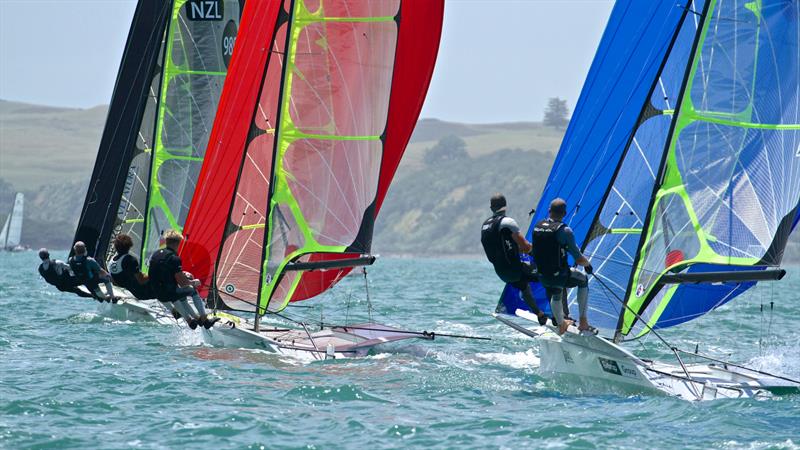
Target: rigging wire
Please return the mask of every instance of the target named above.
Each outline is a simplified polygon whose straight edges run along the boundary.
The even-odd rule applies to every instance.
[[[692,353],[671,345],[637,313],[631,309],[628,305],[623,302],[623,306],[637,317],[646,328],[663,343],[668,346],[675,355],[689,380],[693,381],[681,359],[678,353],[682,353],[695,356],[712,361],[731,366],[743,369],[764,375],[800,384],[800,380],[797,380],[763,371],[758,370],[745,366],[718,359],[696,352]],[[594,276],[602,286],[609,290],[606,284],[598,277],[595,274]],[[618,300],[622,302],[616,294],[611,291]]]

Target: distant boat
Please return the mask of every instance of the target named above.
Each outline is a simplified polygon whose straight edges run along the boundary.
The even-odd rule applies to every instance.
[[[28,250],[29,247],[21,244],[21,237],[24,203],[24,193],[17,193],[15,197],[14,203],[11,211],[6,218],[4,225],[0,234],[0,241],[2,250],[14,252]]]

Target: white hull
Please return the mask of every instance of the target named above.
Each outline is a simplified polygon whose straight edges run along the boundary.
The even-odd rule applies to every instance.
[[[255,348],[272,352],[316,359],[349,358],[366,356],[379,345],[414,338],[431,339],[414,333],[408,333],[388,326],[370,323],[353,325],[348,327],[336,327],[313,331],[301,328],[297,329],[278,328],[262,326],[259,332],[254,331],[252,323],[237,317],[224,314],[218,314],[222,319],[212,329],[202,331],[204,340],[207,344],[218,347]]]
[[[162,325],[174,325],[178,322],[171,315],[169,311],[165,308],[156,300],[138,300],[130,296],[124,296],[116,303],[110,303],[106,302],[98,304],[98,314],[113,319],[125,321],[134,321],[155,322]]]
[[[496,316],[503,322],[527,335],[536,338],[540,345],[540,369],[543,374],[572,376],[583,380],[615,385],[634,392],[659,393],[676,396],[686,400],[711,400],[721,398],[749,398],[769,395],[773,393],[800,393],[800,384],[750,370],[722,364],[688,364],[684,366],[640,359],[627,350],[601,337],[592,335],[583,336],[573,327],[560,337],[551,326],[538,326],[534,329],[524,328],[504,318]],[[523,311],[517,311],[520,317],[535,321],[535,316]]]

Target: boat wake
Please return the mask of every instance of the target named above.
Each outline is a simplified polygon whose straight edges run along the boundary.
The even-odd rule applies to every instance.
[[[777,346],[769,347],[763,354],[749,360],[747,365],[757,370],[778,374],[795,379],[800,379],[800,347],[788,343]]]

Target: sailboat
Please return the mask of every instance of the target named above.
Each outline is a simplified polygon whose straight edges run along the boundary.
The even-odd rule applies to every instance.
[[[184,231],[186,239],[180,253],[184,265],[202,282],[201,293],[224,320],[203,333],[207,342],[214,345],[262,348],[277,352],[346,357],[363,355],[379,344],[416,337],[431,339],[432,334],[409,332],[371,322],[344,326],[316,324],[314,333],[303,323],[290,323],[295,328],[269,328],[261,325],[262,315],[279,316],[287,305],[322,294],[355,268],[372,264],[376,257],[370,254],[373,224],[420,113],[436,59],[443,17],[443,0],[399,0],[389,1],[329,0],[255,1],[248,1],[229,76],[211,136],[212,147],[206,157]],[[223,311],[237,311],[252,315],[252,321]]]
[[[84,241],[89,254],[104,265],[114,256],[112,240],[118,233],[126,233],[142,246],[130,252],[141,261],[143,272],[147,271],[147,258],[158,248],[160,233],[169,228],[180,230],[185,221],[234,46],[241,10],[239,0],[186,1],[140,0],[135,12],[92,176],[74,239]],[[119,318],[153,320],[164,323],[175,322],[157,301],[139,301],[126,292],[121,303],[102,305],[103,313]]]
[[[21,236],[23,219],[24,197],[24,193],[16,193],[12,209],[5,221],[0,235],[0,249],[7,251],[14,252],[23,251],[29,248],[21,244]]]
[[[789,235],[800,219],[800,5],[795,0],[679,0],[657,1],[619,0],[615,5],[570,124],[531,223],[546,218],[548,202],[560,196],[571,206],[565,221],[572,227],[582,251],[596,266],[590,280],[589,321],[601,330],[598,336],[582,336],[573,329],[560,336],[550,327],[530,327],[499,313],[496,318],[539,342],[542,372],[610,382],[652,392],[662,392],[690,400],[750,397],[800,391],[800,381],[694,351],[686,351],[669,343],[662,330],[691,321],[733,300],[759,282],[780,280],[786,272],[779,266]],[[641,359],[623,345],[648,335],[667,346],[676,359],[669,363]],[[514,288],[505,287],[499,311],[536,322]],[[549,311],[543,288],[533,283],[538,303]]]

